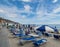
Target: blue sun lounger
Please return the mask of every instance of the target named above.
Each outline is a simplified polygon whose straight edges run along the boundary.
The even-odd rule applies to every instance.
[[[25,36],[22,32],[24,32],[20,30],[20,32],[19,30],[17,34],[15,31],[16,31],[15,28],[11,28],[10,30],[12,34],[16,36],[16,37],[20,37]]]
[[[15,34],[15,33],[13,34],[17,37],[21,37],[25,35],[19,34]]]
[[[24,37],[26,38],[21,38],[19,42],[20,45],[24,45],[24,43],[29,42],[33,42],[37,39],[34,37],[26,37],[28,38]]]
[[[53,35],[55,39],[60,39],[60,35]]]
[[[48,37],[52,37],[52,34],[48,33],[44,33],[44,35]]]
[[[47,42],[47,39],[40,39],[42,40],[38,40],[34,42],[33,43],[34,46],[37,47]]]

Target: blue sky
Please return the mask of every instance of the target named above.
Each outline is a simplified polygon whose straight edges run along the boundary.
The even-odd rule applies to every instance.
[[[2,17],[10,20],[24,24],[60,24],[60,0],[37,0],[39,1],[35,0],[0,0],[0,17]]]

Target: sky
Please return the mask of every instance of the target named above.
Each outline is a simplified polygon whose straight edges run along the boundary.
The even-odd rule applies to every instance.
[[[22,24],[60,24],[60,0],[0,0],[0,17],[2,17],[6,19],[12,20],[13,21],[18,22]]]

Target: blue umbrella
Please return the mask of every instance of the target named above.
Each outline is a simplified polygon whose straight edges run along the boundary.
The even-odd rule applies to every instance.
[[[54,32],[58,32],[59,31],[55,28],[47,25],[42,25],[42,26],[37,28],[36,30],[43,32],[47,31],[52,32],[50,31]]]

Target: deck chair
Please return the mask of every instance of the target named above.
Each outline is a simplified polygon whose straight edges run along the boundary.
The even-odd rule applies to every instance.
[[[48,37],[52,37],[52,34],[46,33],[43,34]]]
[[[34,46],[37,47],[47,42],[47,39],[42,39],[38,40],[34,42],[33,43]]]
[[[60,36],[56,35],[53,35],[55,39],[59,39],[60,37]]]
[[[19,42],[20,45],[23,45],[27,42],[33,42],[37,39],[34,37],[24,37],[26,38],[21,38]]]

